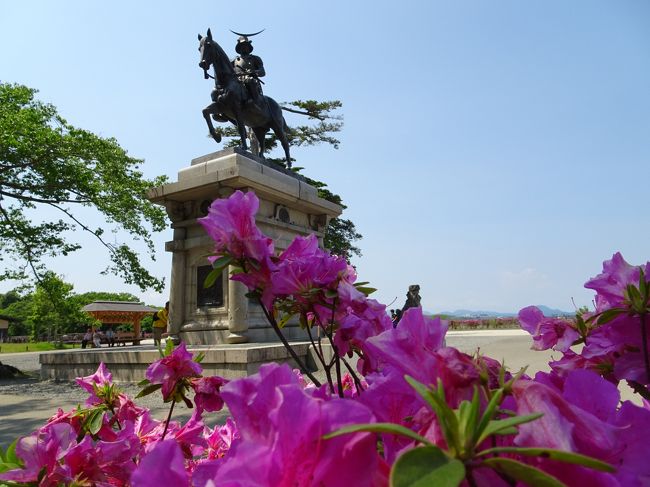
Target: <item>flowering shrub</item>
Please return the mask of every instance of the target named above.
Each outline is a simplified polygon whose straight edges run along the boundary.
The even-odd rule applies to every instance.
[[[202,223],[215,242],[214,274],[231,264],[236,269],[232,278],[245,284],[286,346],[281,327],[290,319],[297,319],[310,339],[327,380],[322,385],[293,353],[303,373],[273,363],[262,366],[257,374],[230,382],[218,377],[203,377],[199,357],[194,358],[183,346],[166,348],[162,358],[148,368],[140,395],[161,392],[171,411],[165,422],[156,419],[119,391],[103,363],[95,374],[77,380],[90,395],[85,407],[66,412],[60,411],[43,426],[0,453],[0,480],[10,485],[257,486],[386,486],[444,485],[491,486],[534,485],[642,486],[650,484],[650,447],[650,407],[621,401],[617,385],[623,379],[647,400],[650,381],[647,327],[650,297],[649,266],[630,267],[619,254],[605,264],[603,273],[586,284],[596,291],[597,309],[569,321],[547,318],[536,308],[526,308],[519,313],[522,327],[533,335],[533,350],[556,349],[563,357],[551,363],[549,371],[527,376],[524,370],[512,373],[490,357],[466,354],[445,345],[446,321],[424,317],[420,308],[407,309],[398,327],[394,329],[383,305],[368,297],[373,290],[357,280],[356,272],[345,261],[319,248],[315,237],[299,237],[283,252],[276,256],[272,241],[258,230],[253,219],[259,204],[254,194],[237,192],[228,199],[215,201]],[[225,405],[232,417],[212,430],[203,424],[203,416]],[[185,425],[170,419],[176,402],[195,410]],[[325,353],[324,343],[333,353]]]

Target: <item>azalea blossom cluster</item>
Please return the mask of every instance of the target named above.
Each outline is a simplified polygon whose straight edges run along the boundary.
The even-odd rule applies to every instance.
[[[646,400],[650,399],[650,344],[647,327],[650,323],[650,262],[642,266],[633,266],[627,263],[619,252],[603,264],[603,272],[586,283],[585,287],[596,291],[595,310],[579,313],[575,320],[546,318],[537,307],[529,307],[520,311],[519,318],[522,327],[533,336],[535,350],[552,349],[562,353],[562,358],[549,364],[556,376],[564,376],[575,369],[587,369],[595,372],[614,384],[625,381]]]
[[[0,480],[44,485],[313,486],[379,486],[415,484],[485,486],[542,485],[644,486],[650,484],[650,407],[621,400],[616,381],[624,379],[638,384],[637,393],[646,392],[643,298],[648,293],[644,277],[650,269],[628,266],[617,254],[587,286],[597,291],[597,309],[574,323],[546,318],[533,307],[521,311],[522,326],[533,334],[533,349],[554,348],[565,355],[547,371],[528,376],[524,371],[509,371],[496,360],[479,354],[469,355],[445,344],[446,322],[424,316],[420,307],[406,310],[397,328],[393,328],[384,306],[367,296],[371,292],[346,262],[319,248],[315,237],[298,238],[283,252],[276,256],[272,243],[254,224],[259,202],[253,193],[235,192],[230,198],[214,202],[202,223],[215,242],[214,268],[235,267],[233,278],[247,285],[281,335],[282,323],[294,318],[306,329],[328,378],[323,385],[284,365],[266,364],[253,376],[230,381],[217,377],[203,377],[200,365],[182,344],[148,368],[141,395],[160,391],[171,407],[168,420],[157,420],[118,390],[103,364],[94,375],[77,380],[90,394],[85,408],[56,414],[49,422],[2,455]],[[204,417],[226,405],[231,416],[222,427],[206,428]],[[171,420],[171,410],[176,402],[194,408],[192,418],[183,425]],[[325,344],[332,348],[331,360],[325,352]]]

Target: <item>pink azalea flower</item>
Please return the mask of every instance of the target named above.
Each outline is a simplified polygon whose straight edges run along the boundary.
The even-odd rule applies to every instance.
[[[391,369],[381,373],[374,373],[365,377],[370,386],[359,396],[359,401],[371,410],[379,422],[395,423],[414,430],[419,430],[422,425],[414,423],[413,419],[418,411],[425,406],[425,402],[404,379],[403,374],[395,369]],[[401,450],[406,446],[412,444],[411,440],[395,435],[381,435],[384,442],[385,459],[392,464]]]
[[[530,306],[520,310],[518,317],[522,328],[533,336],[533,344],[532,349],[537,350],[546,350],[550,348],[563,352],[567,351],[580,335],[569,321],[555,318],[546,318],[540,309],[534,306]]]
[[[24,468],[12,470],[0,474],[0,480],[24,483],[35,482],[40,479],[39,485],[46,486],[54,486],[69,482],[72,478],[69,468],[59,463],[75,444],[76,433],[68,423],[57,423],[20,439],[16,446],[16,454],[24,463]]]
[[[173,432],[174,437],[180,446],[186,457],[189,458],[201,455],[203,451],[207,446],[207,443],[204,437],[205,426],[201,418],[201,412],[197,409],[195,409],[191,417],[185,425]]]
[[[192,379],[191,385],[195,393],[194,401],[198,410],[212,412],[222,410],[224,403],[220,395],[220,390],[223,385],[229,382],[229,381],[221,377],[215,376]]]
[[[334,341],[340,355],[345,355],[353,347],[366,352],[366,344],[368,339],[392,329],[392,324],[386,312],[385,306],[372,299],[368,299],[363,295],[363,299],[354,303],[350,300],[341,299],[336,318],[339,325],[335,334]]]
[[[347,269],[348,265],[344,258],[331,255],[326,251],[319,248],[316,236],[312,234],[307,237],[296,237],[287,249],[281,254],[277,263],[277,270],[271,275],[271,284],[276,295],[294,295],[297,299],[301,299],[299,295],[315,287],[326,288],[336,287],[337,281]]]
[[[336,398],[328,400],[318,399],[306,393],[298,383],[287,365],[267,364],[257,377],[253,376],[232,382],[222,388],[222,395],[237,422],[241,437],[222,460],[222,464],[213,472],[215,485],[261,485],[279,487],[325,485],[334,487],[341,486],[371,486],[375,480],[367,473],[376,471],[379,463],[374,434],[360,433],[323,441],[323,435],[348,424],[371,422],[374,418],[368,409],[356,401]],[[264,426],[262,430],[257,415],[264,418]],[[253,464],[251,458],[257,459]]]
[[[647,440],[650,435],[650,409],[639,407],[626,400],[617,412],[614,424],[620,427],[618,439],[623,448],[617,454],[617,460],[612,462],[618,469],[616,476],[622,485],[650,485],[650,445]]]
[[[184,342],[175,348],[171,354],[155,362],[149,366],[146,372],[146,378],[153,384],[162,384],[161,390],[165,401],[167,401],[173,393],[179,380],[186,378],[198,377],[202,372],[202,367],[196,362],[192,360],[193,356],[187,350]]]
[[[543,416],[535,421],[521,425],[515,443],[520,446],[540,446],[580,453],[602,459],[607,457],[610,452],[616,449],[617,443],[616,439],[617,429],[591,413],[567,401],[559,392],[548,386],[532,380],[520,380],[515,382],[512,388],[518,414],[523,415],[541,412]],[[601,392],[606,391],[610,395],[613,391],[609,389],[602,389]]]
[[[227,453],[234,441],[240,437],[237,427],[233,420],[229,417],[224,425],[220,426],[216,426],[213,430],[206,429],[207,433],[204,437],[208,446],[208,459],[211,460],[222,458]]]
[[[99,441],[94,445],[90,436],[85,436],[82,441],[69,450],[65,457],[65,463],[70,469],[71,475],[92,483],[92,485],[127,485],[131,474],[135,467],[133,460],[140,452],[140,446],[138,438],[134,435],[132,427],[121,431],[113,442]]]
[[[267,261],[274,253],[272,240],[261,233],[255,223],[255,216],[259,207],[259,200],[253,192],[242,193],[241,191],[236,191],[227,199],[216,199],[209,208],[207,216],[197,220],[202,226],[215,243],[215,249],[218,254],[227,253],[237,259],[249,258],[261,262]]]
[[[155,447],[141,459],[139,464],[131,476],[131,487],[151,487],[170,486],[181,487],[190,485],[189,477],[185,469],[184,457],[180,447],[176,441],[171,439],[157,443]]]
[[[57,413],[48,419],[47,423],[38,430],[40,431],[44,431],[50,427],[55,424],[64,423],[69,424],[73,428],[76,433],[79,433],[82,424],[81,417],[77,415],[77,409],[75,408],[65,413],[61,408],[58,408]]]
[[[398,327],[394,329],[392,328],[376,336],[369,338],[364,345],[369,356],[383,364],[388,364],[399,370],[403,376],[407,374],[417,379],[426,381],[435,377],[439,362],[434,352],[442,348],[448,324],[438,318],[432,319],[424,317],[421,308],[411,308],[405,311]]]
[[[87,405],[95,405],[103,402],[103,400],[97,397],[95,393],[95,387],[99,387],[112,384],[112,375],[104,363],[101,362],[96,372],[89,376],[78,378],[76,380],[77,384],[90,393],[90,395],[86,402]]]
[[[268,363],[261,366],[258,373],[248,377],[229,382],[221,388],[221,395],[228,407],[243,439],[258,439],[267,437],[273,434],[267,422],[269,409],[275,408],[280,399],[277,393],[277,387],[288,384],[294,384],[302,389],[297,377],[288,366],[281,366],[275,363]]]
[[[134,421],[148,410],[138,406],[129,397],[124,394],[118,394],[118,404],[116,410],[116,415],[119,421],[123,422],[126,421]]]
[[[618,252],[613,255],[612,259],[603,263],[603,273],[589,280],[585,285],[586,288],[595,290],[597,293],[597,310],[600,312],[611,307],[617,307],[623,304],[626,287],[630,284],[638,287],[639,281],[640,271],[638,266],[632,266],[625,261],[621,254]],[[650,278],[650,261],[643,266],[646,279]]]

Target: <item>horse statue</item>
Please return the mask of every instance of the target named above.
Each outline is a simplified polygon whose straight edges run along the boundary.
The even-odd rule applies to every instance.
[[[212,37],[210,29],[208,29],[206,37],[198,35],[200,56],[199,66],[203,69],[205,78],[210,77],[208,70],[213,66],[216,86],[211,95],[212,101],[202,112],[208,126],[210,133],[217,143],[221,141],[221,136],[216,132],[212,122],[211,117],[220,122],[230,122],[237,126],[241,141],[240,148],[248,150],[246,139],[246,126],[250,127],[255,135],[259,144],[259,151],[258,156],[264,158],[265,142],[265,137],[268,130],[272,129],[284,149],[287,167],[291,169],[291,161],[287,136],[288,128],[284,119],[281,108],[277,102],[268,96],[259,96],[260,102],[256,103],[252,101],[247,89],[237,76],[229,58],[222,48]]]

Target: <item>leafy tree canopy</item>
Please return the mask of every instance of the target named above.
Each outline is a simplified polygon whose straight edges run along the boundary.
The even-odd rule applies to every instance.
[[[298,100],[281,104],[284,110],[306,116],[313,123],[309,123],[290,127],[288,134],[289,145],[293,147],[317,145],[323,143],[331,145],[334,149],[338,149],[340,142],[335,136],[343,127],[342,116],[332,113],[343,106],[338,100],[320,102],[313,100]],[[350,219],[334,218],[330,222],[326,230],[325,245],[333,254],[342,256],[349,261],[353,255],[361,256],[361,250],[355,246],[354,242],[361,239],[362,235],[358,233],[354,224]],[[327,184],[310,178],[306,178],[308,183],[317,188],[320,197],[346,208],[340,196],[327,189]],[[222,125],[215,128],[223,138],[228,139],[225,145],[230,147],[239,145],[239,133],[233,125]],[[270,132],[265,143],[265,147],[267,154],[279,145],[274,133]],[[283,159],[268,158],[267,159],[285,166]],[[294,167],[294,171],[298,172],[304,168]],[[251,130],[250,137],[254,137]]]
[[[0,83],[0,261],[7,261],[0,273],[0,279],[25,279],[29,270],[40,281],[46,273],[43,258],[68,254],[80,248],[79,243],[69,240],[70,230],[81,229],[90,233],[106,248],[112,262],[103,273],[117,273],[127,284],[135,284],[143,290],[152,288],[160,292],[165,285],[162,280],[153,276],[144,268],[136,251],[125,243],[112,243],[103,238],[107,223],[117,230],[126,231],[132,239],[144,242],[150,257],[154,260],[154,247],[148,226],[154,231],[166,229],[166,218],[163,210],[149,202],[145,196],[147,190],[165,183],[164,176],[147,181],[138,169],[142,161],[128,156],[115,139],[100,137],[88,131],[71,126],[57,112],[55,107],[35,99],[36,90],[21,85]],[[96,226],[82,220],[75,211],[83,206],[94,207],[102,214],[105,224]],[[52,208],[61,215],[60,219],[36,221],[39,210],[45,207]]]

